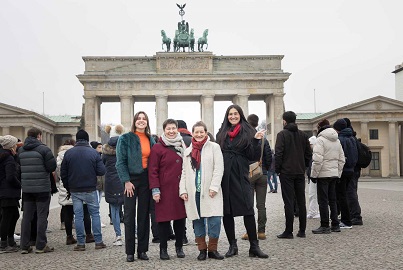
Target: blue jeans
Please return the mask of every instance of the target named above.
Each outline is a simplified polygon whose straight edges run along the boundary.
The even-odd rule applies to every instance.
[[[120,219],[120,213],[121,205],[117,204],[110,204],[111,214],[111,218],[116,236],[121,236]]]
[[[206,235],[206,222],[208,226],[208,236],[211,238],[219,238],[221,226],[221,216],[214,216],[212,217],[201,217],[197,220],[193,220],[193,224],[194,232],[196,237],[205,237]],[[197,210],[200,217],[200,193],[196,191],[196,202]]]
[[[268,183],[271,191],[273,190],[277,191],[278,185],[277,178],[277,174],[273,171],[267,171]],[[270,180],[270,179],[272,175],[273,186]],[[273,187],[274,184],[274,189]]]
[[[91,192],[72,192],[71,195],[75,217],[75,225],[77,237],[77,241],[79,245],[85,245],[84,215],[83,210],[83,203],[86,202],[88,210],[92,220],[92,227],[95,243],[101,243],[102,241],[101,224],[99,211],[99,207],[98,196],[97,191],[93,191]]]

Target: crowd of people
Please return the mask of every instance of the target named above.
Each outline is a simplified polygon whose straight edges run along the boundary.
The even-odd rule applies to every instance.
[[[174,239],[176,258],[186,257],[183,246],[188,244],[186,218],[190,221],[199,253],[197,260],[215,259],[220,260],[238,255],[238,249],[234,217],[242,216],[246,233],[240,238],[249,242],[248,256],[262,258],[270,257],[260,248],[259,240],[265,240],[267,219],[266,198],[267,193],[277,193],[279,177],[285,213],[285,230],[276,237],[283,239],[293,239],[294,216],[298,216],[299,226],[297,237],[305,238],[307,218],[320,218],[320,227],[311,231],[315,234],[325,234],[363,224],[357,193],[357,183],[359,175],[357,138],[348,118],[339,119],[331,126],[328,120],[324,119],[319,122],[317,135],[310,138],[297,127],[295,113],[289,110],[283,114],[283,130],[278,133],[273,151],[265,137],[265,130],[258,130],[259,117],[253,113],[246,118],[241,107],[233,104],[227,108],[221,127],[215,137],[207,129],[206,124],[201,121],[196,122],[189,131],[185,122],[181,120],[167,119],[163,124],[163,133],[159,136],[151,134],[148,115],[143,111],[136,112],[129,133],[120,125],[106,127],[110,137],[106,144],[90,140],[87,131],[80,129],[75,138],[66,140],[55,155],[42,141],[42,132],[37,128],[29,129],[24,143],[19,143],[17,138],[6,134],[0,137],[0,221],[1,253],[13,252],[30,253],[46,253],[54,251],[46,236],[51,195],[58,192],[61,226],[66,231],[66,245],[74,245],[73,251],[86,251],[86,244],[94,243],[96,249],[103,249],[107,245],[103,242],[100,203],[103,196],[109,205],[109,218],[115,234],[113,246],[125,246],[126,262],[134,262],[136,253],[138,260],[148,260],[149,240],[151,231],[153,243],[159,243],[161,260],[169,260],[168,240]],[[249,177],[249,164],[259,160],[263,174],[252,182]],[[222,223],[228,243],[228,250],[223,256],[217,251]],[[15,229],[19,216],[20,201],[23,210],[20,245],[15,242]],[[307,212],[305,196],[306,175],[309,180],[309,204]],[[124,238],[120,227],[124,222]],[[256,202],[257,218],[256,223],[254,202]]]

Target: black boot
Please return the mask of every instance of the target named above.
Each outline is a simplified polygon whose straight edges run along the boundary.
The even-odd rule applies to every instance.
[[[200,250],[200,253],[197,258],[199,260],[206,260],[207,256],[207,249],[203,249],[205,250]]]
[[[251,240],[250,242],[249,257],[267,258],[270,257],[267,254],[263,253],[259,246],[258,241],[259,240]]]
[[[225,257],[231,257],[235,255],[238,255],[238,252],[237,239],[232,239],[234,240],[230,240],[230,244],[228,252],[225,255]]]
[[[181,247],[176,247],[176,253],[178,258],[184,258],[185,256],[184,251],[183,253],[183,248]]]
[[[167,248],[160,248],[160,259],[163,260],[170,260],[170,257],[167,252]]]

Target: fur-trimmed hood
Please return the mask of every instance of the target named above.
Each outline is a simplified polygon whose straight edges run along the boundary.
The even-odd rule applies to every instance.
[[[108,144],[104,144],[103,149],[103,150],[102,154],[107,155],[116,155],[116,147],[111,146]]]

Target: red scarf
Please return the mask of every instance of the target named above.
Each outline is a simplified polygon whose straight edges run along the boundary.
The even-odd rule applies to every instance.
[[[188,135],[192,136],[192,133],[185,128],[178,128],[178,132],[181,133],[188,134]]]
[[[230,129],[228,132],[229,138],[230,136],[230,141],[232,141],[234,137],[235,138],[237,136],[240,131],[241,127],[240,123],[238,123],[232,131]]]
[[[206,142],[208,137],[207,135],[202,141],[196,141],[193,137],[191,141],[192,146],[192,150],[191,155],[192,159],[192,163],[196,169],[197,171],[200,167],[201,159],[201,150]]]

